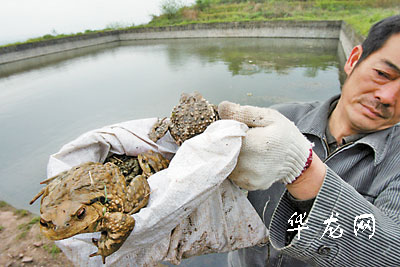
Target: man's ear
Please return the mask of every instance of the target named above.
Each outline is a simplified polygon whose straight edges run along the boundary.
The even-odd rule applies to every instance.
[[[351,53],[344,67],[344,70],[348,76],[349,76],[351,72],[352,72],[358,61],[361,56],[363,50],[361,45],[358,45],[352,49]]]

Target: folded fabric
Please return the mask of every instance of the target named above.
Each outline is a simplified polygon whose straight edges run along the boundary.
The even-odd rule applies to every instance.
[[[264,243],[268,240],[268,231],[256,212],[247,199],[245,193],[227,178],[236,165],[243,137],[246,133],[247,125],[231,120],[220,120],[209,126],[205,132],[184,142],[181,147],[177,146],[170,135],[166,135],[155,143],[146,136],[158,118],[151,118],[124,122],[88,132],[62,147],[60,151],[50,156],[48,167],[48,178],[85,161],[103,162],[109,154],[125,154],[134,156],[150,149],[161,153],[168,158],[172,159],[168,168],[153,175],[148,179],[151,190],[149,204],[137,213],[132,215],[136,221],[134,230],[119,250],[107,257],[106,265],[131,266],[151,266],[160,261],[168,261],[174,264],[179,264],[182,258],[209,253],[225,252]],[[92,237],[99,238],[99,233],[77,235],[68,239],[57,241],[57,244],[76,266],[102,266],[101,257],[88,257],[98,249],[92,243]]]

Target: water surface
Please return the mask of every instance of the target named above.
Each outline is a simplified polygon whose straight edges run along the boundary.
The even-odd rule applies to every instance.
[[[176,105],[182,92],[198,91],[211,102],[217,104],[224,100],[250,105],[265,106],[288,101],[306,101],[323,100],[339,92],[340,84],[339,78],[340,72],[337,40],[305,39],[230,38],[222,39],[197,39],[141,41],[114,43],[45,56],[9,64],[0,65],[0,137],[1,143],[0,198],[17,207],[39,213],[39,200],[32,207],[27,204],[42,186],[38,183],[46,177],[46,166],[49,155],[58,151],[60,147],[86,131],[122,121],[144,118],[169,116],[172,107]],[[185,260],[181,266],[226,265],[225,254],[216,254]]]
[[[224,99],[244,104],[267,106],[280,102],[322,100],[340,91],[337,40],[301,39],[234,38],[218,39],[198,39],[142,41],[115,43],[41,57],[10,64],[0,65],[0,139],[2,143],[0,176],[1,182],[0,197],[16,207],[38,212],[39,205],[28,206],[28,202],[41,188],[40,181],[45,178],[48,156],[58,151],[60,147],[88,130],[127,120],[159,116],[169,116],[171,109],[177,103],[181,92],[198,91],[211,102],[217,104]]]

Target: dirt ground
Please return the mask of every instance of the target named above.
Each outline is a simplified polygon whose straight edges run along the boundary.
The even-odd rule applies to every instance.
[[[18,210],[12,207],[3,201],[0,201],[0,267],[23,266],[66,266],[74,266],[54,244],[55,243],[42,236],[39,229],[39,217],[24,210]]]

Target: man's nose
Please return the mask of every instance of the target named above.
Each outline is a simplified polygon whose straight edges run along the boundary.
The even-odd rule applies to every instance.
[[[375,97],[383,104],[389,106],[393,106],[396,102],[400,102],[400,80],[396,79],[398,80],[391,81],[385,84],[377,90],[375,92]]]

